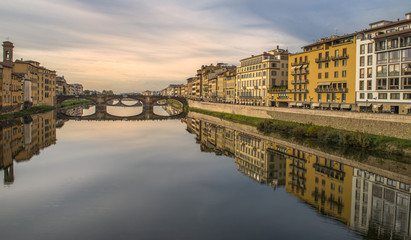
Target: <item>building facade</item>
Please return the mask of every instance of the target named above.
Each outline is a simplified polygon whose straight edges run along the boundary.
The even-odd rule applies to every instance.
[[[240,60],[241,65],[237,67],[236,98],[236,103],[245,105],[264,106],[272,106],[273,102],[267,92],[272,88],[287,86],[288,76],[288,51],[281,49],[277,48],[277,49],[255,56],[253,56]]]
[[[390,112],[398,114],[411,114],[411,13],[407,13],[404,20],[394,22],[388,21],[381,21],[370,24],[370,28],[359,33],[357,39],[357,58],[356,89],[357,93],[356,100],[361,110],[379,112]]]

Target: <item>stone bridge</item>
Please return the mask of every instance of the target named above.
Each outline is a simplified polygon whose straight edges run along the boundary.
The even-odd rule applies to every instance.
[[[126,106],[124,107],[141,106],[142,103],[144,109],[152,109],[154,105],[159,105],[157,101],[171,99],[181,102],[184,106],[188,105],[186,98],[182,97],[158,96],[146,96],[138,94],[136,95],[128,95],[122,94],[124,95],[92,95],[70,96],[57,96],[57,108],[61,108],[61,103],[68,100],[90,100],[94,102],[96,106],[101,106],[105,105],[112,106]],[[128,105],[123,103],[124,100],[134,100],[138,102],[133,105]],[[113,100],[118,100],[119,102],[115,104],[109,102]]]
[[[70,116],[61,111],[58,111],[58,118],[62,119],[85,120],[113,120],[111,121],[122,120],[134,121],[141,120],[158,120],[179,119],[185,116],[187,114],[183,112],[179,114],[171,116],[164,116],[156,115],[153,111],[153,106],[158,105],[158,101],[162,100],[173,99],[181,102],[184,106],[188,105],[186,99],[182,97],[153,96],[134,95],[87,95],[83,96],[57,96],[57,107],[60,108],[61,107],[61,103],[67,100],[85,100],[85,99],[93,101],[95,104],[96,110],[94,114],[87,116]],[[107,106],[125,106],[129,107],[134,106],[141,106],[142,105],[144,110],[140,114],[133,116],[129,116],[125,117],[112,115],[107,112]],[[121,102],[125,100],[135,100],[138,102],[133,105],[126,105]],[[111,100],[118,100],[119,102],[115,104],[110,103]]]

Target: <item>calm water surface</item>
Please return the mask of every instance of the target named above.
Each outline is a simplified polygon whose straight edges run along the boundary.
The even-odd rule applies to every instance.
[[[290,147],[234,129],[221,127],[203,120],[193,119],[158,121],[71,121],[57,120],[52,112],[33,117],[33,122],[22,124],[10,122],[2,124],[3,149],[2,162],[4,181],[0,188],[0,227],[1,239],[363,239],[367,234],[369,239],[398,235],[400,239],[409,239],[410,224],[409,185],[406,173],[391,173],[397,177],[386,176],[318,156],[307,153],[303,156],[292,155]]]

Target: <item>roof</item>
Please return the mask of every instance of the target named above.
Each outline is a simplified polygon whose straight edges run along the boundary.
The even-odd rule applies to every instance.
[[[403,30],[389,33],[385,34],[379,34],[373,38],[376,39],[384,38],[386,37],[393,36],[405,33],[411,33],[411,29],[405,29],[407,30]]]
[[[394,22],[389,23],[382,26],[371,28],[361,31],[364,32],[369,32],[374,31],[380,29],[382,29],[394,26],[399,25],[406,23],[411,22],[411,19],[405,19],[403,20],[402,20]],[[375,24],[381,22],[383,21],[381,21],[377,22],[371,24]]]
[[[333,36],[329,38],[326,38],[311,44],[304,46],[302,47],[305,48],[315,46],[326,43],[331,42],[342,39],[352,37],[357,35],[359,33],[351,33],[353,34],[349,34],[340,36]]]

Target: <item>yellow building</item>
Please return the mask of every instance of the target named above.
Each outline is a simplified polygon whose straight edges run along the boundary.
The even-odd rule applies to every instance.
[[[56,74],[55,71],[47,69],[41,66],[39,62],[28,60],[29,61],[17,60],[14,63],[13,71],[16,73],[26,74],[28,79],[31,81],[31,97],[33,105],[47,105],[54,106],[55,96]]]
[[[314,108],[329,109],[351,109],[355,103],[356,54],[356,38],[355,34],[340,36],[333,36],[321,40],[317,42],[303,47],[303,52],[289,55],[289,68],[288,89],[274,89],[270,91],[271,97],[277,101],[279,106]]]
[[[235,94],[236,74],[236,70],[233,68],[225,72],[218,75],[217,78],[217,87],[216,85],[217,91],[217,102],[234,103],[235,101]]]

